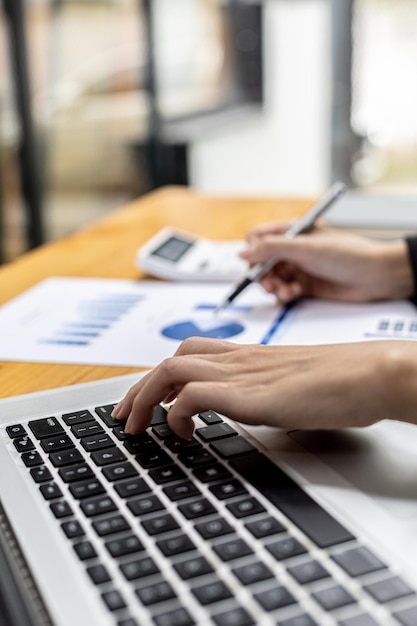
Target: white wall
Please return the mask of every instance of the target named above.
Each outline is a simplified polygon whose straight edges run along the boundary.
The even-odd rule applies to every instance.
[[[330,37],[330,2],[326,0],[265,0],[265,111],[258,119],[240,121],[193,145],[190,150],[190,182],[193,187],[202,192],[226,195],[317,195],[329,184],[330,132],[330,60],[331,56]]]

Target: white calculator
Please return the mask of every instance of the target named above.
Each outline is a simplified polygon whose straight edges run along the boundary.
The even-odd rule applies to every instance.
[[[199,237],[191,233],[168,227],[161,230],[139,249],[136,256],[136,266],[147,273],[156,277],[174,280],[205,281],[237,281],[247,272],[248,264],[239,257],[239,253],[247,246],[243,240],[237,240],[215,241]]]

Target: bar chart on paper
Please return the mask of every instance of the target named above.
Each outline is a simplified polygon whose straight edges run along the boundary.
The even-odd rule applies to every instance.
[[[322,301],[306,300],[297,305],[274,337],[273,343],[284,345],[299,345],[380,340],[417,340],[417,311],[414,305],[407,301],[397,301],[359,304]]]
[[[67,278],[48,278],[0,308],[0,360],[16,360],[45,362],[152,367],[175,352],[180,342],[192,336],[222,339],[244,343],[261,343],[275,325],[277,310],[275,300],[263,292],[259,286],[224,314],[217,317],[213,314],[227,287],[222,284],[203,285],[108,279]]]

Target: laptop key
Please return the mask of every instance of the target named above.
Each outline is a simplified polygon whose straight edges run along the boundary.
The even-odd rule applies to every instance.
[[[239,495],[243,495],[248,493],[248,492],[241,482],[236,479],[232,479],[228,481],[213,485],[209,488],[212,493],[220,500],[222,500],[233,497]]]
[[[304,563],[290,567],[286,570],[301,584],[306,584],[329,577],[330,576],[327,570],[318,562],[312,559]]]
[[[61,523],[61,527],[68,538],[74,538],[82,536],[85,534],[83,529],[80,523],[76,519]]]
[[[334,585],[334,586],[320,590],[312,594],[316,601],[327,611],[331,611],[356,602],[355,598],[340,585]]]
[[[71,493],[74,498],[79,500],[101,494],[105,492],[104,488],[98,480],[94,478],[91,478],[84,481],[81,481],[70,484],[69,488]]]
[[[41,439],[41,446],[45,452],[50,453],[56,452],[62,450],[75,447],[71,438],[67,434],[63,434],[58,436],[49,438]]]
[[[155,535],[167,532],[173,530],[179,529],[179,526],[175,519],[169,514],[165,514],[148,520],[143,520],[141,523],[142,525],[149,535]]]
[[[205,497],[190,503],[183,504],[178,507],[181,513],[188,519],[193,519],[217,513],[215,508]]]
[[[277,586],[265,591],[253,594],[255,598],[265,611],[270,612],[296,603],[296,600],[292,594],[283,586]]]
[[[112,499],[106,495],[99,496],[90,499],[82,500],[80,505],[82,510],[87,517],[93,517],[100,514],[111,512],[117,510],[116,506]]]
[[[282,560],[303,554],[307,552],[306,548],[296,539],[292,537],[287,537],[287,538],[279,540],[273,543],[266,544],[266,548],[278,561]]]
[[[165,556],[169,557],[184,553],[195,549],[195,546],[188,536],[184,534],[179,534],[172,538],[167,539],[163,539],[156,542],[159,548]]]
[[[213,482],[221,480],[231,479],[232,475],[224,466],[219,463],[215,463],[211,465],[203,467],[197,467],[193,469],[193,473],[201,482],[206,483]]]
[[[197,487],[190,481],[184,481],[167,487],[163,488],[163,492],[168,496],[171,501],[178,501],[184,499],[201,495],[201,494]]]
[[[106,548],[113,557],[116,558],[130,554],[133,554],[144,550],[144,547],[139,538],[134,535],[130,535],[119,539],[112,540],[105,543]]]
[[[46,466],[42,466],[40,467],[33,467],[30,471],[30,473],[32,477],[36,483],[40,483],[52,480],[52,475],[48,468]]]
[[[200,523],[195,526],[196,529],[204,539],[211,539],[233,533],[235,531],[230,524],[224,519],[219,517],[219,518],[211,520],[206,522]]]
[[[96,435],[88,436],[81,439],[81,444],[84,449],[88,452],[104,449],[105,448],[114,447],[114,441],[109,435],[105,434],[98,434]]]
[[[26,429],[20,424],[14,424],[16,425],[11,425],[6,427],[6,431],[8,435],[11,439],[24,437],[27,433]]]
[[[219,614],[211,616],[214,622],[217,626],[255,626],[256,623],[247,611],[244,608],[238,607],[233,609],[225,611]]]
[[[252,515],[265,512],[265,508],[253,497],[228,504],[227,507],[233,514],[238,519]]]
[[[112,590],[102,594],[102,598],[106,605],[110,611],[116,611],[125,608],[126,604],[120,592],[116,590]]]
[[[208,574],[214,572],[213,568],[207,560],[201,556],[197,556],[199,557],[190,558],[185,561],[175,563],[174,567],[183,580],[187,580],[198,577],[202,575]]]
[[[375,555],[367,548],[363,546],[359,546],[349,550],[336,554],[332,556],[333,560],[351,576],[356,577],[373,572],[386,568],[386,565]]]
[[[192,618],[186,609],[179,607],[181,608],[174,609],[169,612],[154,616],[153,620],[157,626],[194,626],[196,623]]]
[[[104,433],[104,430],[100,424],[96,422],[87,422],[82,424],[78,424],[71,426],[71,431],[75,437],[80,438],[85,437],[91,435],[100,434]]]
[[[127,505],[132,514],[138,517],[146,514],[156,512],[164,509],[164,507],[160,500],[155,496],[151,495],[151,496],[133,499],[128,501]]]
[[[192,591],[195,596],[202,605],[206,605],[218,602],[232,597],[232,593],[223,581],[215,581],[200,586],[192,588]]]
[[[55,502],[50,504],[50,508],[56,518],[61,518],[65,517],[72,516],[73,514],[72,510],[69,504],[65,501],[58,501],[60,502]]]
[[[20,453],[26,452],[35,448],[34,443],[33,443],[28,435],[27,435],[13,439],[13,443],[17,451]]]
[[[131,529],[128,523],[122,515],[119,514],[99,520],[94,521],[92,525],[97,534],[101,537]]]
[[[304,613],[297,616],[282,620],[277,622],[277,626],[318,626],[317,622],[309,615]]]
[[[60,452],[53,452],[49,457],[52,463],[56,467],[62,467],[73,464],[79,463],[85,461],[80,451],[76,449],[70,449],[68,450],[64,450]]]
[[[234,574],[240,581],[244,586],[249,585],[263,581],[274,577],[274,575],[270,569],[263,563],[259,561],[256,561],[240,567],[235,568],[232,570]]]
[[[415,593],[413,589],[404,581],[398,576],[393,576],[387,579],[364,585],[364,589],[379,603],[386,603]]]
[[[87,410],[81,410],[83,411],[78,411],[70,413],[64,414],[62,416],[64,423],[70,427],[77,424],[81,424],[86,422],[95,421],[95,419],[91,413]]]
[[[149,474],[152,479],[158,484],[162,484],[170,482],[173,482],[177,480],[181,480],[186,478],[186,476],[182,469],[177,466],[172,464],[168,466],[161,468],[150,470]]]
[[[63,495],[61,490],[57,484],[53,482],[49,483],[43,484],[40,487],[40,491],[46,500],[50,500],[62,497],[62,495]]]
[[[271,516],[267,516],[267,517],[247,523],[245,526],[251,533],[254,537],[258,538],[262,538],[276,534],[281,533],[285,531],[285,527],[277,520]]]
[[[213,546],[213,549],[220,558],[224,561],[228,561],[246,556],[251,555],[253,552],[249,546],[245,543],[243,539],[238,538],[226,542],[217,544]]]
[[[157,604],[164,601],[175,598],[176,594],[168,582],[164,581],[157,583],[136,589],[135,592],[138,596],[142,603],[146,606]]]
[[[87,479],[95,476],[92,470],[86,463],[79,464],[79,465],[66,467],[59,469],[59,474],[62,479],[65,483],[70,483]]]
[[[104,467],[102,471],[107,480],[111,482],[115,482],[124,479],[139,475],[136,469],[131,463],[126,461],[108,467]]]
[[[236,436],[211,442],[210,446],[223,458],[228,459],[253,453],[257,453],[257,449],[243,437],[237,434]]]
[[[30,452],[26,452],[21,455],[21,458],[26,467],[33,467],[41,465],[43,465],[44,461],[41,456],[38,452],[34,450]]]
[[[401,626],[415,626],[417,623],[417,606],[413,606],[402,610],[397,611],[393,613],[394,617],[400,622]]]
[[[361,613],[361,614],[346,619],[342,619],[339,623],[338,621],[338,626],[380,626],[378,622],[369,614]],[[404,624],[404,626],[413,626],[417,623],[415,619],[414,621],[409,624]]]
[[[84,541],[76,544],[75,543],[73,547],[80,560],[84,561],[85,560],[89,560],[98,556],[92,544],[88,541]]]
[[[37,439],[41,439],[51,437],[55,435],[63,434],[65,431],[61,425],[55,417],[50,417],[34,420],[29,421],[28,424],[29,427]]]
[[[213,441],[227,437],[234,436],[238,435],[237,431],[231,427],[228,423],[222,422],[220,423],[196,429],[196,433],[202,440],[206,442]]]
[[[140,454],[136,455],[135,459],[143,468],[148,469],[169,465],[172,461],[171,457],[165,452],[156,448],[156,449],[150,452]]]
[[[149,557],[144,557],[144,558],[136,560],[121,564],[120,568],[123,574],[128,581],[139,579],[159,573],[159,570],[153,559]]]
[[[151,491],[151,490],[147,482],[142,478],[133,478],[131,479],[122,481],[114,483],[114,488],[118,495],[123,498],[131,497],[137,495],[143,494]]]
[[[118,447],[114,446],[112,441],[112,447],[107,447],[103,450],[97,450],[91,453],[91,457],[94,463],[99,466],[103,466],[112,464],[117,462],[121,462],[127,460],[125,455]]]
[[[96,406],[94,410],[101,420],[102,419],[105,425],[111,428],[120,425],[120,421],[112,419],[111,415],[113,410],[116,405],[112,404],[110,405],[105,405],[97,407]]]
[[[206,424],[208,425],[215,424],[219,423],[223,421],[221,417],[216,413],[213,411],[209,410],[198,414],[199,418]]]
[[[97,564],[87,568],[87,572],[94,584],[98,585],[109,582],[112,580],[105,566],[101,564]]]

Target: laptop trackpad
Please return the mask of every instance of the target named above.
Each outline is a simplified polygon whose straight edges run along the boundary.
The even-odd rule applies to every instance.
[[[360,490],[366,493],[395,516],[404,519],[417,518],[417,427],[405,423],[387,421],[365,429],[348,429],[340,431],[294,431],[288,434],[294,440],[325,463]]]

